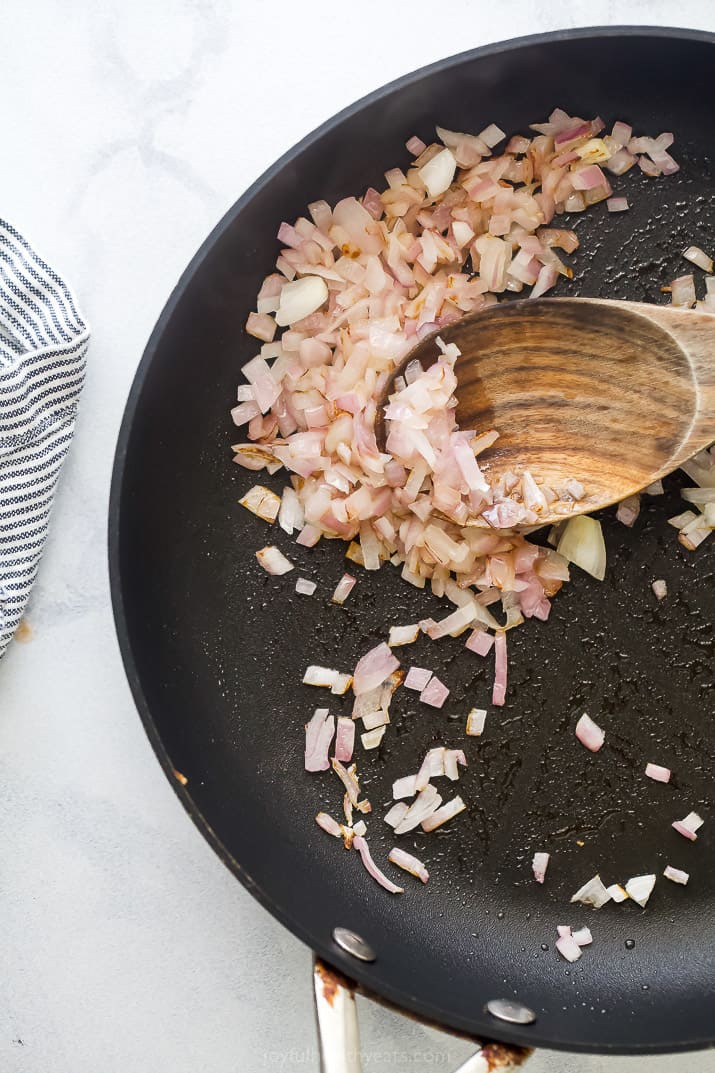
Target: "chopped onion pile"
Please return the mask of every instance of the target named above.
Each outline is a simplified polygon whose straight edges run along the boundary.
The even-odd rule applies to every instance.
[[[547,618],[550,598],[569,576],[563,560],[531,544],[512,527],[535,524],[547,503],[558,497],[567,506],[585,493],[576,481],[561,489],[546,489],[526,471],[491,486],[480,467],[477,456],[497,438],[493,430],[459,431],[454,420],[454,348],[447,348],[441,361],[426,372],[412,368],[389,405],[388,455],[378,451],[374,433],[376,403],[389,372],[420,337],[496,301],[499,294],[524,290],[537,297],[573,273],[556,251],[573,252],[579,244],[575,232],[552,225],[563,212],[579,212],[613,194],[607,174],[620,175],[637,163],[648,175],[671,174],[678,166],[668,152],[673,136],[637,137],[620,121],[605,135],[602,120],[585,121],[556,108],[546,123],[533,125],[533,137],[506,137],[493,123],[477,136],[438,129],[439,141],[425,146],[419,137],[409,139],[408,152],[418,154],[405,169],[388,171],[386,189],[344,199],[332,208],[321,200],[309,206],[310,216],[280,226],[277,271],[265,279],[246,330],[264,344],[243,370],[246,380],[232,414],[236,425],[248,425],[248,442],[235,447],[235,462],[251,470],[285,468],[292,475],[279,511],[279,524],[307,547],[326,536],[351,540],[351,558],[373,571],[388,560],[402,567],[405,580],[461,603],[461,594],[482,593],[511,597],[513,616]]]
[[[405,675],[392,649],[414,643],[423,632],[433,641],[470,632],[465,647],[483,658],[494,648],[493,705],[505,704],[507,685],[507,631],[528,618],[548,619],[551,599],[569,577],[569,563],[603,581],[607,555],[600,523],[585,515],[567,518],[588,492],[576,479],[551,488],[523,467],[494,480],[484,453],[498,440],[497,429],[460,429],[456,420],[456,346],[445,346],[437,332],[465,314],[491,306],[509,291],[539,297],[573,274],[561,255],[575,252],[579,238],[556,218],[606,200],[610,214],[628,210],[628,198],[613,195],[609,179],[637,165],[646,176],[669,175],[679,169],[669,152],[674,136],[638,137],[621,121],[606,135],[601,119],[586,121],[557,109],[528,136],[507,137],[494,123],[475,136],[437,128],[438,141],[428,145],[415,135],[406,142],[410,164],[385,173],[386,189],[345,198],[332,207],[322,200],[309,205],[309,216],[280,226],[276,271],[265,279],[245,329],[263,345],[245,366],[232,417],[237,426],[247,426],[246,442],[234,445],[234,461],[251,472],[286,470],[291,477],[281,496],[256,484],[238,502],[309,549],[325,538],[343,538],[349,560],[373,572],[389,561],[408,583],[448,599],[456,609],[445,618],[389,628],[389,638],[364,654],[351,674],[318,666],[307,667],[303,682],[342,695],[354,689],[352,718],[318,708],[305,728],[305,770],[334,772],[342,784],[345,824],[320,811],[315,820],[322,830],[356,850],[371,877],[392,894],[404,892],[374,862],[366,841],[367,825],[352,813],[369,814],[353,762],[357,720],[362,720],[361,747],[377,749],[387,732],[391,697],[402,681],[426,705],[441,709],[451,690],[429,670],[412,666]],[[467,808],[460,795],[445,802],[431,780],[456,781],[467,759],[461,749],[430,748],[417,773],[396,780],[386,821],[398,837],[413,830],[434,831]],[[691,508],[671,520],[684,547],[693,551],[715,528],[715,450],[709,449],[681,467],[696,485],[682,492]],[[647,903],[657,877],[643,874],[607,888],[596,875],[570,899],[599,909],[609,901]],[[434,334],[438,358],[427,370],[410,361],[385,409],[386,451],[379,451],[375,434],[376,406],[391,372],[417,341]],[[675,306],[715,311],[715,281],[708,277],[706,298],[699,302],[692,273],[666,287]],[[557,950],[570,962],[593,940],[589,929],[560,926]],[[268,545],[255,554],[267,574],[282,575],[295,567],[277,547]],[[605,733],[585,713],[576,724],[576,737],[593,752],[603,747]],[[548,508],[568,519],[553,528],[545,548],[526,539]],[[421,860],[394,846],[388,860],[426,883],[430,876]],[[638,518],[641,498],[635,494],[618,505],[617,518],[629,528]],[[703,820],[695,812],[671,826],[693,842]],[[682,257],[710,274],[714,262],[701,248],[690,245]],[[466,735],[482,735],[487,711],[474,708],[467,715]],[[537,851],[532,860],[534,879],[543,884],[551,855]],[[357,581],[345,573],[331,598],[342,605]],[[667,783],[670,770],[648,762],[646,776]],[[668,865],[663,874],[676,883],[687,884],[688,874]],[[313,596],[317,584],[300,576],[295,592]],[[665,580],[651,583],[658,601],[667,595]],[[663,494],[658,481],[646,494]]]

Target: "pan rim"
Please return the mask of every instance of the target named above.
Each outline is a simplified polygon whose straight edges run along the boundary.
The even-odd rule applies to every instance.
[[[354,114],[433,73],[493,55],[551,42],[620,37],[665,38],[680,41],[693,41],[715,46],[715,33],[698,29],[658,26],[618,25],[568,28],[494,42],[444,58],[394,79],[347,106],[310,132],[279,157],[243,193],[214,226],[188,264],[170,294],[149,337],[134,376],[123,413],[113,461],[108,512],[108,559],[110,590],[114,621],[122,662],[137,711],[161,767],[188,815],[221,861],[268,912],[315,953],[350,976],[369,993],[427,1021],[438,1022],[448,1031],[475,1034],[475,1024],[483,1024],[486,1037],[521,1046],[534,1046],[535,1040],[528,1028],[499,1024],[489,1025],[486,1013],[470,1022],[448,1010],[442,1010],[436,1000],[428,1005],[410,993],[380,981],[379,994],[375,989],[369,965],[351,959],[329,943],[316,941],[293,915],[288,905],[277,902],[247,871],[221,841],[185,786],[180,784],[151,713],[134,656],[123,592],[120,549],[121,503],[124,488],[126,460],[140,398],[156,351],[166,328],[203,261],[243,209],[272,178],[317,141]],[[539,1048],[575,1053],[619,1055],[682,1053],[715,1047],[715,1030],[712,1036],[691,1040],[676,1039],[670,1042],[607,1045],[590,1043],[567,1043],[551,1038],[538,1040]]]

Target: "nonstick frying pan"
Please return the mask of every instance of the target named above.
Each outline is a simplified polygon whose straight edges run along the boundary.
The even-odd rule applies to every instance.
[[[116,453],[109,522],[112,593],[121,648],[134,697],[156,754],[190,815],[230,869],[272,913],[323,957],[384,999],[453,1028],[514,1043],[588,1051],[664,1051],[705,1046],[715,1039],[715,823],[711,806],[715,729],[713,714],[713,543],[686,553],[665,520],[684,509],[675,475],[661,497],[647,498],[632,531],[604,514],[609,569],[602,584],[576,571],[544,624],[533,621],[510,633],[510,681],[506,707],[490,708],[491,664],[465,651],[460,641],[418,641],[405,661],[431,667],[452,689],[443,711],[428,711],[398,690],[384,746],[359,766],[373,807],[368,836],[375,857],[384,862],[393,839],[382,819],[394,777],[413,771],[427,748],[438,743],[467,748],[469,766],[459,786],[469,811],[438,832],[404,840],[431,870],[428,887],[409,881],[405,895],[393,898],[371,881],[356,857],[320,831],[313,819],[321,807],[338,815],[342,795],[334,775],[302,772],[303,725],[323,696],[300,681],[309,662],[351,670],[359,656],[385,636],[387,627],[449,610],[404,583],[389,565],[376,575],[363,573],[345,607],[330,605],[329,595],[345,567],[342,542],[303,550],[236,505],[255,477],[232,464],[229,445],[236,437],[228,416],[241,366],[256,350],[242,328],[260,284],[276,257],[278,223],[298,216],[312,199],[335,200],[379,183],[384,169],[407,162],[402,143],[414,132],[429,141],[435,124],[476,131],[493,120],[510,133],[562,106],[580,115],[626,119],[641,133],[675,132],[679,174],[651,181],[635,170],[615,183],[631,202],[630,212],[610,217],[603,205],[573,219],[581,239],[573,278],[558,293],[663,301],[659,288],[687,269],[679,254],[690,243],[712,250],[715,35],[678,30],[613,28],[551,34],[482,48],[433,65],[372,94],[315,131],[263,175],[220,222],[187,269],[157,323],[131,390]],[[608,883],[663,869],[668,862],[692,873],[687,889],[659,879],[648,907],[610,904],[599,912],[569,904],[569,896],[597,871]],[[589,924],[595,942],[571,967],[553,949],[557,923]],[[255,550],[275,540],[299,567],[293,576],[270,578],[256,564]],[[606,728],[606,746],[594,757],[575,742],[572,725],[584,710]],[[502,1024],[484,1009],[495,998],[514,998],[538,1015],[531,1025]],[[373,963],[357,961],[333,942],[335,926],[350,928],[366,940],[378,955]],[[696,843],[685,842],[669,825],[694,808],[707,820]],[[476,741],[464,737],[465,714],[473,704],[490,707],[485,735]],[[546,848],[553,857],[543,888],[531,879],[531,855]],[[670,785],[652,783],[642,772],[649,759],[675,769]],[[291,579],[300,574],[319,582],[315,598],[295,596]],[[670,596],[658,605],[649,587],[654,578],[666,578]],[[331,697],[336,715],[347,705]]]

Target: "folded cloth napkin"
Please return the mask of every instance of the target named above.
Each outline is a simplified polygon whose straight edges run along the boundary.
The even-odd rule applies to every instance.
[[[19,623],[34,582],[45,541],[54,494],[64,458],[71,442],[84,375],[89,330],[68,287],[11,225],[0,219],[0,657],[4,652]]]

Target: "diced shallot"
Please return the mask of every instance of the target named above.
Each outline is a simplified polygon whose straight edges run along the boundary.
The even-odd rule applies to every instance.
[[[697,832],[704,822],[700,816],[696,812],[691,812],[682,820],[677,820],[673,822],[671,826],[684,837],[691,841],[697,840]]]
[[[534,877],[538,883],[542,884],[544,883],[546,871],[548,867],[550,856],[549,852],[536,852],[533,857],[532,866]]]
[[[400,666],[399,661],[395,658],[387,644],[383,642],[372,649],[359,660],[353,675],[353,691],[357,697],[380,685]]]
[[[441,709],[450,692],[449,688],[444,685],[435,675],[429,681],[420,694],[420,702]]]
[[[654,594],[659,601],[663,600],[667,595],[668,591],[666,581],[662,579],[658,579],[652,582],[652,590]]]
[[[335,743],[335,758],[342,763],[350,763],[353,754],[355,735],[355,722],[349,717],[340,716],[337,720],[337,729]]]
[[[593,752],[599,751],[603,745],[605,738],[605,733],[585,712],[579,719],[576,725],[575,731],[577,739],[588,749]]]
[[[430,832],[441,826],[466,809],[466,806],[461,797],[457,796],[431,813],[421,824],[423,831]]]
[[[340,605],[344,603],[346,598],[352,590],[356,583],[356,579],[352,576],[346,573],[342,577],[338,583],[334,592],[331,598],[332,602]]]
[[[255,553],[259,563],[268,574],[275,575],[282,575],[294,569],[294,564],[289,561],[277,547],[273,546],[266,546]]]
[[[496,705],[504,705],[505,701],[507,682],[507,647],[506,634],[504,630],[498,630],[495,635],[495,641],[494,645],[495,655],[495,673],[492,696],[492,703]]]
[[[572,931],[572,937],[577,944],[581,947],[591,944],[593,940],[592,934],[588,926]]]
[[[388,642],[389,647],[395,647],[416,642],[420,633],[420,628],[418,623],[413,625],[390,627]],[[414,688],[410,686],[407,688]]]
[[[303,595],[312,596],[316,590],[317,584],[313,581],[302,577],[297,579],[295,589],[296,593]]]
[[[341,838],[341,827],[328,813],[320,812],[315,817],[317,824],[327,833],[335,837]]]
[[[432,672],[426,669],[417,667],[410,667],[404,682],[405,688],[416,691],[421,693],[425,688],[432,677]]]
[[[665,767],[648,762],[646,766],[645,771],[646,776],[656,781],[664,783],[669,783],[671,776],[671,770]]]
[[[466,726],[466,734],[469,736],[481,736],[484,729],[487,712],[483,709],[472,708],[468,714]]]
[[[279,497],[269,489],[260,485],[255,485],[238,501],[241,505],[265,521],[273,523],[278,515],[281,501]]]
[[[579,889],[570,899],[571,903],[579,902],[593,907],[599,909],[610,900],[611,896],[598,875],[596,875]]]
[[[403,801],[398,801],[389,809],[384,818],[385,822],[393,828],[397,827],[405,817],[410,807]]]
[[[388,860],[419,879],[426,884],[429,878],[429,874],[423,863],[417,858],[398,847],[394,847],[390,852],[388,856]]]
[[[627,881],[625,888],[629,897],[644,908],[647,903],[654,887],[656,880],[656,876],[652,874],[633,877]]]
[[[564,959],[572,963],[578,960],[582,954],[581,948],[572,935],[559,936],[555,944],[557,949]]]
[[[335,730],[335,718],[329,714],[328,709],[317,709],[305,729],[306,733],[305,756],[305,770],[311,772],[328,770],[330,766],[329,757],[329,751]]]
[[[689,878],[689,874],[682,870],[673,867],[669,865],[667,865],[663,873],[664,877],[669,879],[674,882],[683,885],[687,885]]]
[[[377,866],[374,861],[370,853],[366,840],[361,836],[356,836],[353,840],[353,848],[357,850],[360,855],[363,865],[370,875],[383,887],[390,893],[395,894],[400,894],[404,892],[402,888],[391,882]]]

